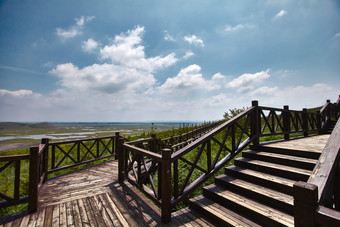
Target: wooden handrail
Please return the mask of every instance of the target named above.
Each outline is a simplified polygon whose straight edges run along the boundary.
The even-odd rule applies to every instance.
[[[317,163],[309,179],[308,178],[308,183],[313,184],[318,186],[318,193],[319,203],[323,204],[327,198],[330,189],[330,185],[335,174],[336,168],[339,162],[340,158],[340,119],[339,119],[323,150]]]
[[[338,119],[337,123],[325,146],[313,171],[307,182],[298,182],[293,186],[294,204],[294,223],[296,227],[309,226],[315,226],[319,225],[324,226],[340,226],[340,189],[339,185],[340,177],[340,129],[340,119]]]

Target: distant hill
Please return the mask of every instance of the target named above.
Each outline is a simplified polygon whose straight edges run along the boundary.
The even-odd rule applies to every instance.
[[[38,123],[27,123],[9,122],[0,122],[0,130],[2,130],[7,129],[5,130],[12,129],[41,129],[50,128],[54,128],[57,127],[52,124],[46,122]]]

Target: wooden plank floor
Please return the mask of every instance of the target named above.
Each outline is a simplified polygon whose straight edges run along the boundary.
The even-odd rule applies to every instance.
[[[133,187],[129,183],[120,184],[118,181],[118,161],[110,161],[105,163],[89,167],[84,169],[51,179],[43,185],[39,193],[39,207],[38,212],[28,215],[24,213],[14,215],[0,218],[0,227],[19,226],[164,226],[215,226],[214,224],[194,211],[188,208],[172,213],[172,222],[166,225],[161,223],[160,210]],[[289,149],[314,151],[320,154],[330,135],[322,135],[310,137],[266,144],[268,146]]]
[[[172,213],[172,222],[166,225],[161,223],[160,212],[159,208],[152,203],[147,199],[138,191],[128,183],[120,184],[118,181],[118,161],[110,161],[105,163],[94,166],[51,179],[42,186],[39,193],[39,207],[38,212],[28,215],[23,213],[10,216],[0,219],[0,227],[15,226],[184,226],[214,226],[214,224],[200,216],[197,212],[191,211],[188,208]]]
[[[314,152],[321,153],[328,140],[330,136],[330,134],[326,134],[324,135],[319,135],[307,137],[300,137],[298,138],[285,141],[277,141],[269,142],[262,146],[268,147],[271,147],[285,149],[308,151]]]

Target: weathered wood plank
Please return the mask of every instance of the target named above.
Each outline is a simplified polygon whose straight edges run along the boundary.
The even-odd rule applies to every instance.
[[[104,200],[105,198],[107,205],[107,207],[110,207],[116,216],[121,225],[125,227],[129,226],[129,225],[114,202],[112,200],[107,193],[106,193],[102,195],[103,197]]]
[[[53,214],[52,226],[55,227],[59,226],[60,213],[59,212],[59,205],[54,205],[52,206],[53,208],[53,212],[52,216]]]
[[[111,209],[109,204],[108,204],[106,199],[104,198],[103,194],[101,194],[97,196],[98,200],[102,203],[104,208],[107,213],[109,218],[115,227],[116,226],[122,226],[117,216],[114,211],[111,210],[113,209]]]
[[[68,202],[64,203],[66,204],[66,214],[67,226],[74,226],[74,220],[72,208],[72,202]]]
[[[79,217],[81,220],[82,226],[90,226],[90,225],[86,212],[83,201],[84,200],[80,199],[76,202],[78,202],[79,216]]]
[[[44,221],[46,209],[41,209],[37,211],[38,215],[36,223],[36,226],[43,227],[44,225]]]
[[[78,205],[78,201],[77,200],[73,200],[72,202],[72,206],[74,221],[74,225],[78,227],[82,226],[82,222],[79,209]]]
[[[318,136],[313,136],[294,139],[289,140],[285,141],[281,141],[269,142],[261,146],[280,148],[283,149],[289,149],[307,151],[316,152],[321,153],[330,135],[316,135]]]
[[[48,206],[50,207],[46,207],[45,216],[44,225],[43,223],[44,227],[46,227],[44,226],[48,227],[52,226],[53,212],[53,206]]]
[[[130,226],[132,226],[143,225],[140,223],[142,223],[140,219],[134,213],[134,208],[130,207],[126,202],[125,199],[119,199],[119,197],[115,196],[115,195],[112,191],[107,193],[108,197],[115,203],[123,216]]]
[[[98,226],[105,226],[105,222],[100,211],[98,209],[98,205],[97,207],[96,202],[93,197],[93,196],[87,198],[88,202],[91,206],[94,216],[94,220],[96,220],[98,224]]]
[[[29,223],[30,217],[31,216],[27,215],[23,217],[20,224],[20,227],[27,227]]]
[[[38,212],[36,212],[32,214],[31,213],[29,221],[27,226],[36,226],[36,221],[38,217]]]
[[[60,213],[60,226],[64,226],[63,227],[67,226],[67,218],[66,209],[66,205],[67,204],[64,203],[60,204],[59,208],[61,210],[59,211]]]
[[[89,223],[90,226],[98,226],[97,222],[95,218],[95,216],[91,207],[87,199],[85,198],[83,199],[81,199],[83,203],[85,210]]]
[[[109,215],[106,210],[104,205],[101,200],[100,201],[99,195],[96,195],[91,197],[95,202],[95,203],[91,205],[95,205],[94,204],[98,207],[97,208],[101,215],[107,227],[108,226],[112,226],[113,223],[110,218]]]

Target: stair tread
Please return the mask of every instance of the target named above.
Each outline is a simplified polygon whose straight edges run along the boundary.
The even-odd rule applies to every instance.
[[[281,177],[265,173],[237,166],[230,166],[225,168],[234,171],[239,172],[265,180],[270,181],[281,184],[291,187],[293,187],[293,186],[297,181],[286,178]]]
[[[270,207],[260,203],[248,198],[246,198],[231,191],[225,189],[214,184],[207,186],[204,189],[216,194],[221,197],[234,203],[246,208],[246,209],[250,210],[275,221],[287,226],[294,226],[294,217],[290,215],[280,211],[272,207]]]
[[[249,190],[261,195],[275,199],[293,206],[293,196],[288,195],[284,193],[278,192],[280,191],[270,189],[250,182],[239,179],[225,175],[221,175],[216,177],[217,179],[222,180],[241,188]]]
[[[283,165],[278,164],[264,161],[257,160],[240,157],[242,158],[237,158],[236,160],[253,164],[260,166],[268,167],[282,170],[296,173],[308,176],[310,176],[312,172],[311,170],[308,170],[294,167]]]
[[[202,195],[199,196],[189,200],[193,203],[195,203],[208,212],[227,223],[228,223],[232,226],[261,226],[254,222],[242,216],[227,208],[222,206],[210,199],[205,197]]]
[[[256,151],[248,150],[249,151],[244,151],[244,153],[249,153],[263,156],[277,158],[288,160],[291,160],[296,161],[309,163],[314,164],[316,164],[318,160],[307,158],[299,157],[290,155],[286,155],[282,154],[274,153],[260,151]]]

